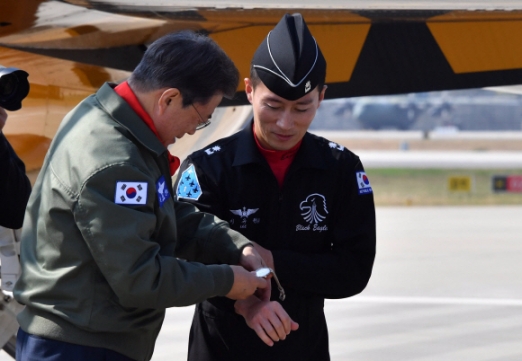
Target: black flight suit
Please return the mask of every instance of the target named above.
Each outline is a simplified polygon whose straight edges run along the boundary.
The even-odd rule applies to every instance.
[[[251,125],[241,131],[192,154],[183,162],[174,188],[179,200],[191,202],[202,211],[212,213],[229,222],[231,227],[266,248],[272,251],[276,273],[287,295],[281,303],[292,319],[299,324],[299,329],[272,347],[265,345],[247,325],[243,317],[234,312],[234,301],[223,297],[216,297],[197,305],[191,329],[189,345],[189,361],[228,360],[281,360],[318,361],[329,360],[328,335],[323,308],[325,298],[344,298],[360,293],[368,283],[374,262],[376,238],[375,215],[372,191],[359,158],[345,148],[327,140],[307,133],[293,162],[290,166],[281,190],[271,169],[255,143]],[[278,300],[279,293],[273,281],[271,300]]]
[[[25,168],[24,164],[15,153],[2,132],[0,132],[0,226],[13,229],[21,228],[27,203],[31,190],[31,185],[25,173]]]

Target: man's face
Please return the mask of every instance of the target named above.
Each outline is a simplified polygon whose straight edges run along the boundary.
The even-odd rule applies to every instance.
[[[170,93],[166,91],[159,100],[156,115],[154,122],[162,142],[166,147],[175,142],[176,138],[181,138],[186,134],[192,135],[196,132],[196,127],[201,123],[210,119],[212,114],[223,98],[221,94],[216,94],[205,104],[196,102],[183,108],[181,94],[174,92]]]
[[[319,91],[317,88],[299,99],[292,101],[283,98],[270,91],[261,81],[256,85],[255,90],[250,79],[246,77],[245,82],[245,89],[248,99],[253,106],[255,133],[260,143],[265,149],[274,150],[288,150],[295,146],[304,136],[310,125],[322,100],[324,99],[325,87]]]

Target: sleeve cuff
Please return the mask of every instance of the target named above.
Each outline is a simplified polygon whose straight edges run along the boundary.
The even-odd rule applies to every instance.
[[[212,273],[215,286],[215,292],[216,296],[224,296],[229,293],[232,287],[234,280],[234,275],[231,267],[227,265],[209,265],[208,268],[211,273]]]

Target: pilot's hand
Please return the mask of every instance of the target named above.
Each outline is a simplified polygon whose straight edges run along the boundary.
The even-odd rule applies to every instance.
[[[296,331],[300,325],[294,322],[283,308],[280,303],[273,301],[263,301],[254,296],[245,300],[235,301],[235,311],[244,317],[248,326],[253,329],[262,341],[269,346],[273,346],[276,341],[285,340],[287,335],[292,331]]]
[[[241,257],[240,258],[240,265],[248,270],[253,271],[266,267],[266,265],[263,259],[255,247],[250,245],[243,248]],[[268,283],[267,287],[258,290],[256,294],[260,299],[269,301],[271,293],[271,282],[266,282]]]
[[[250,272],[241,266],[230,266],[234,273],[234,282],[230,291],[225,297],[236,300],[241,299],[245,299],[250,296],[254,294],[258,289],[263,289],[268,287],[269,283],[266,279],[262,278],[256,276],[255,272]]]
[[[6,123],[7,118],[7,114],[6,110],[0,107],[0,132],[1,132]]]
[[[266,267],[262,257],[253,245],[249,245],[244,247],[239,261],[240,265],[247,269],[247,270],[254,271],[260,268]]]
[[[273,270],[275,270],[275,267],[272,252],[269,250],[261,246],[257,243],[256,242],[252,242],[254,245],[255,250],[258,252],[263,259],[266,264],[266,266],[272,269]]]

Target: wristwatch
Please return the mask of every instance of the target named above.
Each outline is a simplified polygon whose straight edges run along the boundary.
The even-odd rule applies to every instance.
[[[274,279],[276,282],[278,289],[280,293],[279,298],[282,301],[284,301],[286,297],[285,291],[284,290],[280,283],[274,270],[268,267],[264,267],[257,270],[256,271],[256,276],[261,278],[265,278],[265,280],[268,276],[272,275]]]

